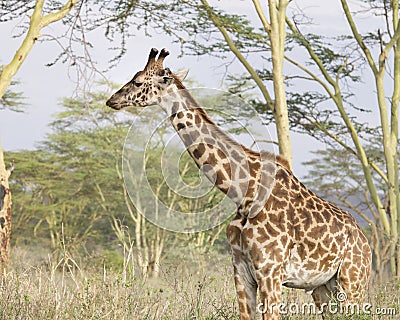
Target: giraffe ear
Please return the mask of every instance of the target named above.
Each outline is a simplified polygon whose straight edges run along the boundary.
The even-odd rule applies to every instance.
[[[180,70],[173,74],[181,81],[183,81],[186,77],[189,71],[189,69],[182,69],[184,70]]]

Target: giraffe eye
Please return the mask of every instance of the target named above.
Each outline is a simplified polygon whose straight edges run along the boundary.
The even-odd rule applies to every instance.
[[[134,82],[134,84],[136,87],[140,87],[143,83],[144,82]]]
[[[163,79],[163,83],[166,84],[170,83],[173,78],[171,77],[164,76]]]

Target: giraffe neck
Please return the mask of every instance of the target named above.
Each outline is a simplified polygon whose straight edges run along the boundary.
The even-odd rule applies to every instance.
[[[226,194],[239,207],[244,205],[246,198],[253,198],[260,181],[260,173],[262,165],[262,161],[259,154],[248,149],[233,139],[210,119],[205,111],[186,89],[177,88],[167,96],[161,99],[160,107],[167,113],[173,126],[177,132],[189,153],[197,165],[214,185]]]

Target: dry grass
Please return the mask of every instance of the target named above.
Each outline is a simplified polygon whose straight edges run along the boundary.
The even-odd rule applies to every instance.
[[[231,275],[231,267],[227,265],[220,268],[218,274],[208,275],[190,272],[187,268],[171,266],[162,269],[160,279],[151,279],[144,281],[128,277],[124,274],[89,268],[83,270],[70,258],[55,265],[49,263],[45,266],[35,267],[17,267],[5,273],[0,282],[0,319],[132,319],[238,319],[238,313]]]
[[[111,272],[93,267],[88,267],[84,270],[71,258],[65,258],[56,265],[50,262],[36,267],[28,267],[24,265],[15,265],[0,279],[0,319],[142,319],[239,319],[229,257],[209,266],[202,272],[193,267],[191,272],[183,260],[177,265],[163,266],[160,279],[143,281],[139,279],[134,279],[121,272]],[[375,289],[370,298],[374,310],[378,307],[395,308],[400,315],[399,287],[396,283]],[[288,304],[308,301],[309,297],[297,290],[285,290],[284,299]],[[349,319],[400,319],[400,316],[381,316],[365,315],[347,317]],[[308,315],[291,315],[282,316],[282,319],[319,319],[321,318]],[[334,319],[347,319],[343,316]]]
[[[208,282],[207,286],[202,281],[194,281],[189,277],[182,278],[176,277],[171,285],[154,285],[144,284],[139,281],[123,282],[118,275],[109,276],[105,279],[95,277],[79,280],[79,284],[68,283],[72,279],[52,279],[45,272],[38,270],[28,270],[23,273],[8,273],[1,283],[0,314],[0,319],[201,319],[233,319],[234,305],[235,301],[233,296],[226,295],[225,288],[213,284],[213,279],[203,279]]]

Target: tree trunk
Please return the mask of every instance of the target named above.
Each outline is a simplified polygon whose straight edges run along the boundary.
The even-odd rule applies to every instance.
[[[28,55],[36,41],[41,36],[40,31],[48,25],[63,19],[66,15],[70,13],[79,0],[66,0],[65,4],[60,9],[47,14],[43,16],[43,7],[46,0],[36,0],[30,18],[30,22],[28,30],[20,46],[9,64],[5,65],[0,68],[0,99],[4,95],[11,82],[12,78],[18,71]],[[4,161],[3,151],[0,144],[0,271],[5,268],[9,260],[9,253],[11,229],[11,194],[8,183],[8,179],[13,169],[13,165],[7,171]]]
[[[160,228],[157,228],[156,233],[156,239],[153,246],[152,253],[153,257],[152,262],[153,265],[152,270],[152,277],[154,278],[158,278],[160,273],[161,258],[163,252],[165,239],[164,234],[164,230]]]
[[[247,71],[260,90],[268,107],[273,112],[279,145],[279,151],[280,155],[287,159],[290,165],[292,165],[292,152],[289,128],[289,123],[284,82],[283,70],[284,52],[284,44],[286,36],[285,26],[286,10],[289,1],[285,0],[279,1],[278,7],[276,0],[269,0],[270,15],[271,23],[268,22],[264,14],[259,0],[253,0],[254,5],[258,15],[265,29],[269,36],[271,44],[273,72],[273,82],[274,86],[275,100],[272,99],[263,81],[247,59],[240,51],[230,36],[224,24],[210,6],[207,0],[201,0],[208,13],[211,20],[221,33],[230,49]]]
[[[271,46],[272,62],[272,71],[274,87],[274,96],[275,98],[273,111],[276,127],[279,144],[279,153],[289,161],[290,165],[292,164],[292,153],[287,105],[283,73],[284,53],[284,47],[286,35],[285,26],[286,28],[286,9],[289,1],[285,0],[281,0],[278,4],[275,0],[268,0],[269,5],[270,25],[269,34]]]
[[[0,271],[3,271],[7,267],[9,260],[9,254],[11,234],[11,218],[12,208],[11,193],[9,188],[8,179],[10,175],[13,168],[7,170],[4,162],[4,158],[3,151],[0,144]]]

